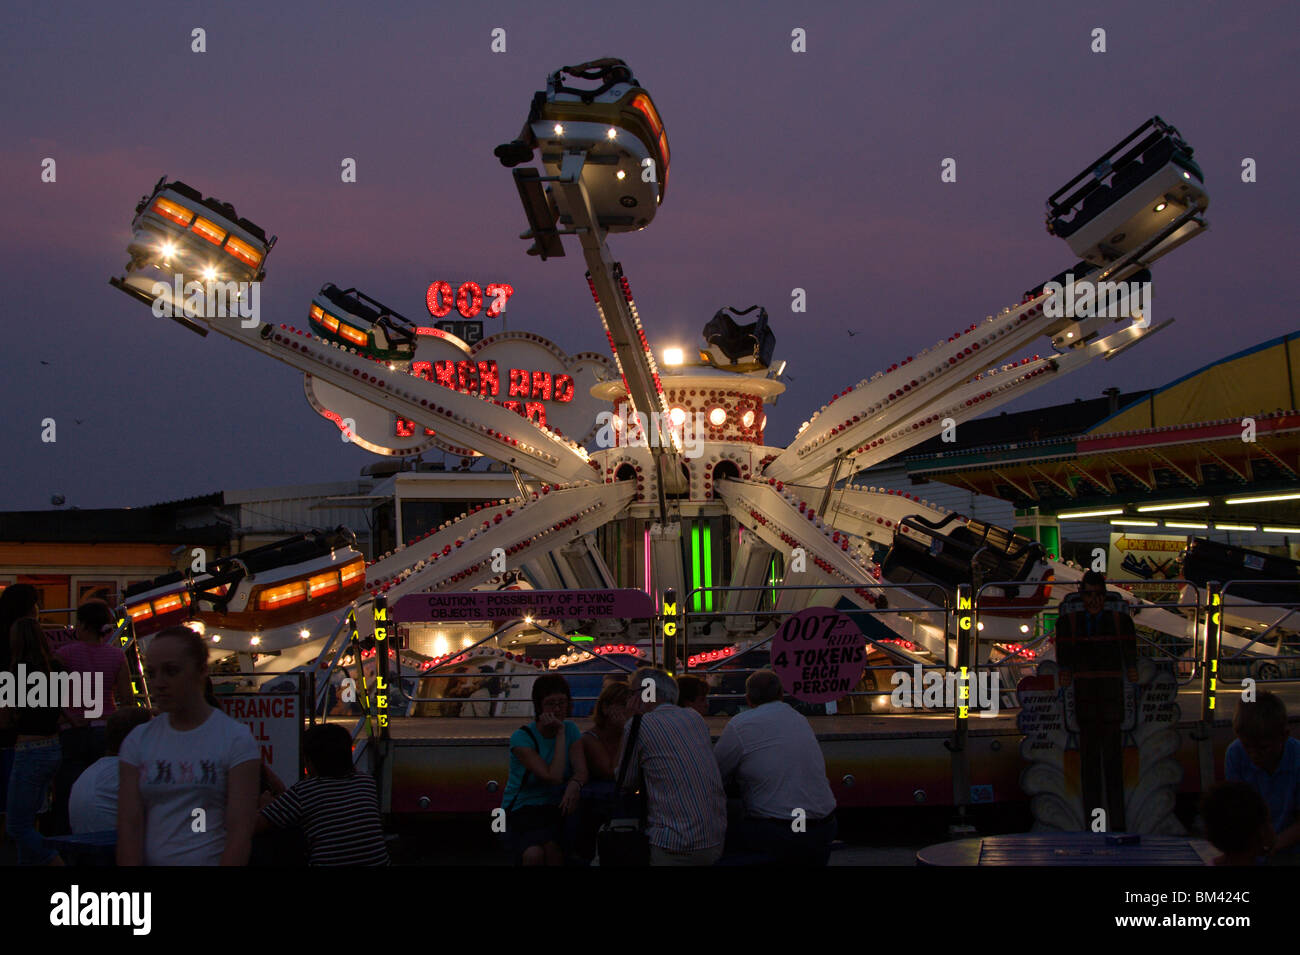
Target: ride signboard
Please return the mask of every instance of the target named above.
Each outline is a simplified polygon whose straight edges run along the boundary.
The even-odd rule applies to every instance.
[[[398,600],[390,611],[395,620],[402,623],[432,621],[486,621],[530,617],[543,619],[592,618],[645,619],[656,616],[654,603],[646,592],[633,589],[547,591],[515,590],[456,593],[429,593],[408,595]]]
[[[288,785],[297,780],[300,769],[300,755],[299,750],[301,719],[298,693],[248,693],[219,696],[219,701],[226,715],[248,726],[261,755],[278,777]]]
[[[864,639],[861,631],[846,614],[827,607],[811,607],[789,617],[773,637],[771,652],[772,668],[778,675],[786,692],[804,702],[825,703],[837,700],[853,690],[862,676],[866,660]]]
[[[412,375],[464,394],[472,394],[509,408],[524,418],[585,445],[593,440],[598,430],[598,413],[609,405],[591,395],[591,387],[615,374],[613,363],[604,355],[588,352],[570,355],[543,337],[524,331],[503,331],[471,343],[442,328],[437,326],[416,329],[415,350],[405,369]],[[434,447],[471,457],[479,452],[444,442],[430,429],[397,415],[391,410],[308,374],[304,382],[307,401],[318,414],[334,423],[349,442],[379,455],[413,456]],[[520,421],[520,436],[534,429]],[[482,322],[465,322],[474,327],[481,333]]]

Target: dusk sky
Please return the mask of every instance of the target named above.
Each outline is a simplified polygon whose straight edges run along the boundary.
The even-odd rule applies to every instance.
[[[414,319],[428,320],[423,293],[430,280],[512,283],[508,325],[546,335],[571,352],[606,348],[577,252],[542,264],[516,238],[526,225],[510,175],[491,152],[518,132],[532,95],[555,68],[602,56],[622,57],[655,99],[668,130],[673,161],[659,217],[642,233],[613,236],[653,346],[690,345],[719,306],[764,304],[793,381],[769,417],[768,443],[780,445],[833,393],[995,312],[1075,260],[1064,242],[1044,232],[1044,199],[1148,117],[1159,113],[1193,145],[1211,197],[1208,232],[1154,267],[1155,318],[1178,320],[1147,343],[1035,391],[1008,410],[1160,385],[1231,352],[1300,328],[1292,297],[1300,187],[1297,175],[1300,7],[1294,3],[1065,4],[581,3],[238,3],[54,4],[9,0],[0,16],[0,74],[5,92],[0,163],[6,344],[0,357],[6,465],[0,509],[48,508],[55,492],[80,508],[139,505],[225,489],[348,479],[377,457],[340,441],[339,431],[307,406],[300,373],[220,337],[200,338],[108,286],[124,265],[134,205],[164,173],[229,202],[280,240],[267,261],[261,318],[306,327],[308,302],[324,281],[358,287]],[[808,290],[808,314],[790,314],[792,288]],[[342,158],[357,159],[357,183],[340,182]],[[943,158],[957,159],[957,183],[939,181]],[[1257,160],[1258,183],[1241,182],[1242,158]],[[506,29],[507,53],[490,52],[491,30]],[[207,53],[191,53],[192,28],[206,29]],[[41,419],[57,420],[57,442],[41,442]],[[793,28],[807,30],[807,53],[791,52]],[[57,183],[41,182],[43,158],[57,160]],[[1106,29],[1106,53],[1090,52],[1093,28]]]

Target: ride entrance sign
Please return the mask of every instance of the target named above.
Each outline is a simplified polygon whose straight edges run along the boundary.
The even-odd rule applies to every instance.
[[[810,703],[826,703],[840,699],[856,686],[862,675],[866,661],[864,639],[860,630],[846,614],[830,608],[811,607],[789,617],[773,637],[771,652],[772,668],[778,675],[785,690],[799,700]]]
[[[299,741],[302,721],[298,693],[242,693],[219,696],[219,701],[225,714],[231,718],[248,726],[261,755],[278,777],[288,785],[297,780],[300,772]]]

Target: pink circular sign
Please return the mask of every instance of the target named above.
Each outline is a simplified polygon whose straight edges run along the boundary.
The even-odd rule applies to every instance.
[[[812,607],[789,617],[773,637],[771,651],[772,668],[778,675],[786,692],[804,702],[821,703],[837,700],[856,688],[865,667],[865,640],[860,630],[846,614],[832,609]]]

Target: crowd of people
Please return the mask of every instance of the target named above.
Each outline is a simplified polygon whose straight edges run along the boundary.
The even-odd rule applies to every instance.
[[[589,865],[598,854],[600,828],[626,811],[641,819],[651,865],[713,865],[726,854],[737,861],[800,865],[826,865],[837,830],[834,798],[828,782],[821,747],[807,719],[783,701],[781,681],[772,670],[756,670],[745,683],[748,709],[731,718],[715,746],[704,718],[708,685],[695,677],[677,679],[662,669],[643,666],[625,680],[608,679],[596,703],[592,729],[583,733],[569,717],[573,702],[567,681],[558,673],[537,677],[532,690],[536,720],[516,730],[510,738],[510,773],[503,797],[507,832],[516,861],[523,865]]]
[[[107,637],[116,629],[109,605],[93,599],[77,608],[73,639],[54,648],[42,627],[36,589],[15,583],[0,594],[0,670],[13,674],[83,674],[105,688],[100,705],[53,699],[0,707],[0,782],[4,783],[5,830],[22,865],[62,865],[60,837],[107,836],[119,865],[244,865],[267,854],[276,833],[294,833],[305,862],[318,865],[382,865],[390,863],[375,779],[354,769],[350,734],[338,724],[314,725],[302,738],[307,776],[286,786],[264,762],[247,726],[227,716],[213,696],[205,641],[189,627],[166,628],[150,640],[143,665],[153,708],[138,707],[124,652]],[[723,862],[826,866],[839,826],[823,753],[808,719],[785,701],[780,677],[769,669],[756,670],[745,681],[745,707],[729,718],[715,744],[707,722],[709,683],[644,666],[622,679],[606,677],[585,733],[572,718],[573,700],[568,681],[556,672],[533,679],[534,719],[509,736],[509,777],[503,793],[504,829],[516,862],[523,865],[588,865],[601,857],[603,836],[616,821],[633,820],[651,865],[710,865]],[[1236,705],[1223,782],[1207,791],[1200,809],[1206,837],[1220,851],[1216,865],[1300,864],[1300,742],[1290,735],[1285,705],[1275,694],[1262,692]],[[1084,608],[1062,634],[1065,663],[1073,663],[1075,685],[1102,680],[1117,664],[1131,680],[1130,632],[1106,626],[1097,579],[1084,577]],[[1097,725],[1081,723],[1080,730],[1098,738],[1090,751],[1104,785],[1084,782],[1091,797],[1122,808],[1124,794],[1112,791],[1116,715],[1099,703]],[[455,673],[455,711],[492,704],[492,676]]]
[[[103,639],[115,629],[112,612],[103,601],[90,601],[77,608],[75,639],[54,650],[39,621],[38,592],[18,583],[0,592],[0,626],[9,639],[0,641],[0,670],[26,674],[86,673],[106,688],[99,713],[57,698],[0,709],[0,744],[4,745],[5,833],[15,844],[19,865],[61,865],[60,847],[94,842],[113,844],[118,865],[247,865],[253,855],[255,834],[278,830],[299,831],[306,863],[317,865],[383,865],[389,862],[374,779],[353,769],[351,734],[334,723],[314,726],[303,736],[307,777],[285,786],[265,763],[247,725],[228,717],[215,702],[208,670],[208,645],[189,627],[165,628],[151,639],[143,663],[153,708],[137,706],[123,649]],[[41,828],[36,822],[48,804]]]

